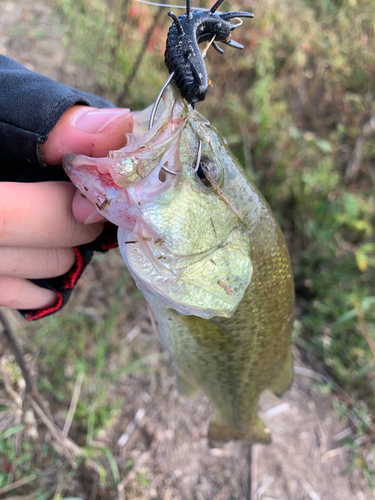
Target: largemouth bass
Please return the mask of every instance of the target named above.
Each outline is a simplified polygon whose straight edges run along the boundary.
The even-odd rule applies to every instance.
[[[130,272],[149,304],[162,341],[174,360],[178,391],[187,396],[200,389],[206,394],[216,411],[216,418],[211,423],[208,433],[210,440],[224,441],[242,439],[254,443],[270,443],[270,434],[257,415],[258,399],[266,387],[279,396],[290,386],[292,378],[291,336],[294,314],[294,288],[289,256],[281,230],[269,206],[228,149],[226,143],[208,121],[181,98],[172,83],[166,90],[157,123],[146,133],[138,137],[129,137],[127,146],[100,159],[70,155],[64,159],[64,167],[71,180],[108,220],[119,226],[118,239],[121,252]],[[142,115],[134,114],[135,123],[142,121]]]

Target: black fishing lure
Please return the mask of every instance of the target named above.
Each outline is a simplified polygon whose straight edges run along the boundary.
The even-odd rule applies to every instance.
[[[165,54],[165,63],[177,86],[182,96],[191,104],[204,100],[207,93],[209,82],[203,56],[198,45],[203,42],[210,41],[216,36],[212,44],[222,55],[223,51],[215,42],[221,42],[234,48],[243,49],[243,46],[231,39],[231,32],[237,26],[229,21],[234,18],[251,18],[255,16],[251,13],[238,11],[234,12],[220,13],[216,12],[224,0],[218,0],[209,11],[203,10],[191,11],[191,0],[187,0],[185,14],[178,17],[172,12],[167,13],[174,20],[168,32]]]

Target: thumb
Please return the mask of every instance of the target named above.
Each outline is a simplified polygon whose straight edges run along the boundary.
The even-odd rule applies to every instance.
[[[82,154],[87,156],[96,157],[106,156],[109,150],[114,150],[125,146],[126,142],[125,134],[133,131],[133,117],[129,109],[123,108],[115,108],[101,109],[79,105],[74,105],[66,111],[49,134],[47,140],[44,144],[40,144],[40,149],[44,163],[51,165],[57,165],[61,164],[63,156],[68,153]]]

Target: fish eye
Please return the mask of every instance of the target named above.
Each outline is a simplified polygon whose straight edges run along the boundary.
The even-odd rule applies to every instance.
[[[205,186],[210,187],[211,183],[209,178],[206,173],[218,184],[220,183],[220,172],[216,165],[209,158],[205,157],[201,157],[198,168],[196,172],[197,175],[200,180]]]
[[[217,166],[210,158],[202,156],[202,148],[201,141],[199,141],[198,146],[197,158],[195,163],[194,170],[201,182],[207,187],[213,186],[214,187],[213,183],[220,184],[221,180],[221,171]]]

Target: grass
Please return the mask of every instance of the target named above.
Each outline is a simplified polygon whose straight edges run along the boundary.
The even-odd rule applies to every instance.
[[[30,368],[38,383],[38,388],[44,399],[48,401],[52,413],[60,428],[64,428],[74,392],[77,400],[69,434],[81,448],[81,455],[76,458],[77,467],[73,468],[47,430],[35,425],[35,414],[28,401],[24,399],[25,390],[22,375],[13,357],[3,357],[4,363],[1,368],[2,378],[5,382],[5,398],[1,400],[0,414],[6,430],[0,432],[0,489],[16,485],[10,492],[35,500],[46,498],[61,499],[65,492],[74,487],[75,494],[85,482],[96,481],[115,493],[123,470],[129,470],[128,459],[122,463],[118,455],[114,456],[107,430],[115,421],[124,403],[124,397],[114,389],[121,386],[121,380],[135,373],[146,372],[151,368],[158,355],[155,351],[156,339],[145,343],[142,339],[142,349],[137,349],[137,342],[132,340],[135,335],[144,337],[144,327],[149,336],[151,328],[144,318],[143,300],[131,281],[120,256],[114,252],[104,263],[102,256],[97,256],[88,274],[79,285],[74,304],[70,305],[60,314],[26,326],[21,323],[16,331],[22,342]],[[25,409],[30,417],[25,423],[16,421]],[[152,345],[151,354],[147,353],[147,344]],[[127,341],[127,333],[136,332]],[[57,478],[51,488],[52,477]]]

